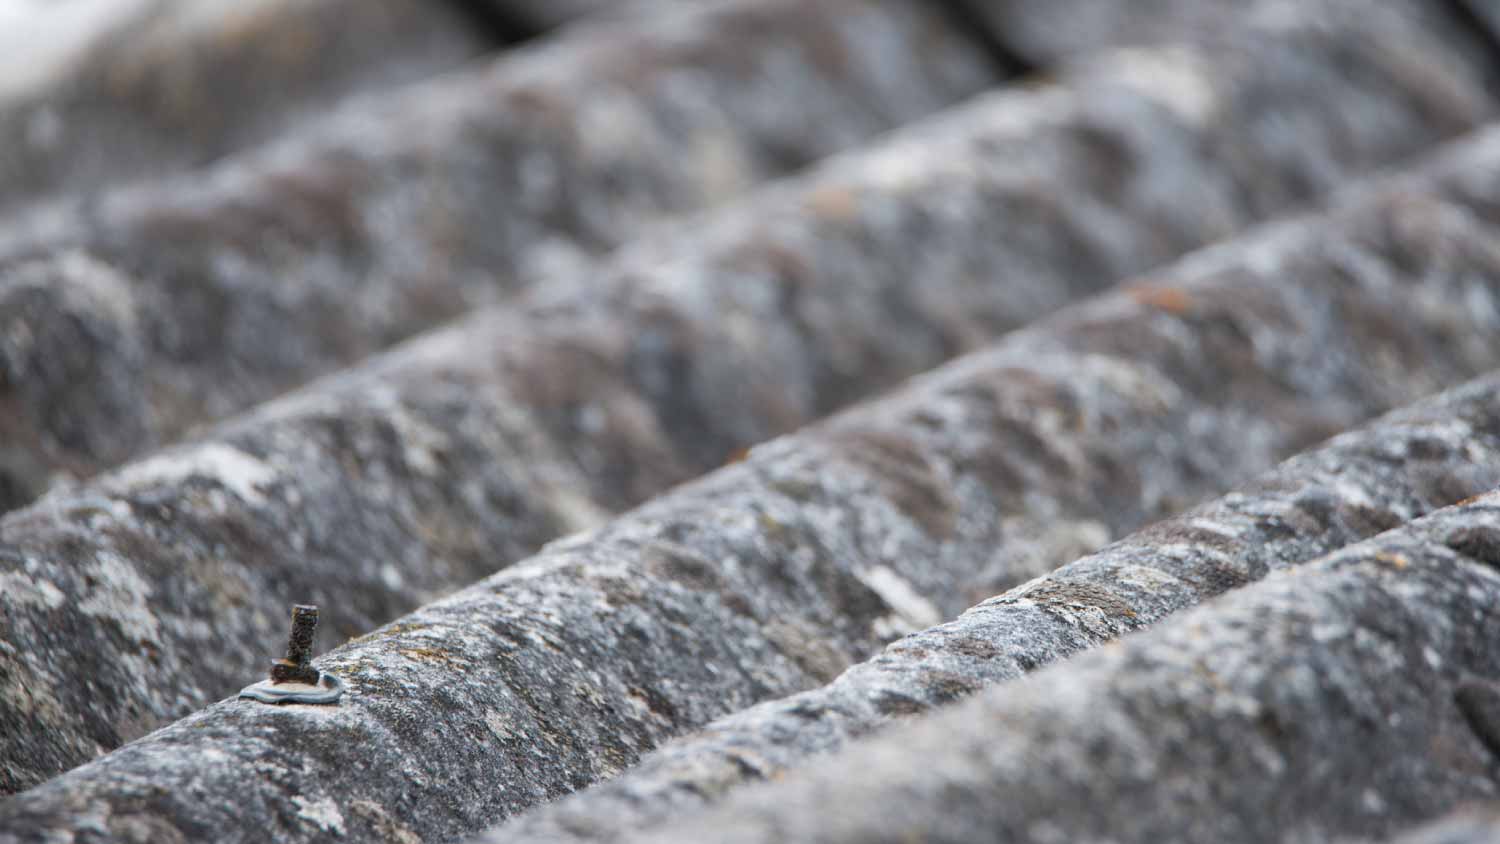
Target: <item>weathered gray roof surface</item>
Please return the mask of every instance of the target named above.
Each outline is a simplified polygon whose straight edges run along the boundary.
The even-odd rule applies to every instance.
[[[1388,839],[1396,844],[1490,844],[1500,839],[1500,811],[1492,804],[1477,802],[1465,805],[1439,820],[1397,837]]]
[[[957,619],[900,639],[874,658],[854,666],[825,686],[741,710],[658,750],[610,782],[524,816],[490,834],[488,840],[615,841],[700,806],[744,783],[775,778],[815,755],[831,753],[888,724],[934,708],[1148,626],[1181,609],[1313,559],[1459,500],[1500,486],[1500,378],[1490,376],[1398,413],[1300,456],[1225,497],[1159,523],[965,611]]]
[[[1500,575],[1500,496],[1490,492],[1231,593],[1111,647],[1096,649],[1023,681],[995,687],[917,723],[903,725],[770,784],[731,795],[720,808],[641,840],[861,842],[1011,840],[1330,840],[1347,835],[1376,834],[1438,814],[1459,801],[1493,796],[1497,693]]]
[[[0,841],[1197,840],[1482,840],[1488,815],[1446,813],[1500,794],[1500,650],[1493,643],[1500,574],[1500,122],[1500,11],[1482,0],[1433,3],[1035,0],[725,0],[388,2],[253,0],[239,4],[96,0],[72,13],[0,9],[0,45],[20,44],[0,97],[0,367],[0,795]],[[345,689],[335,705],[220,700],[265,674],[295,602],[321,606],[318,667]]]
[[[569,30],[484,65],[360,103],[304,131],[199,172],[107,195],[32,232],[22,225],[0,254],[0,308],[17,323],[0,355],[16,402],[0,452],[0,510],[34,497],[56,471],[85,476],[178,436],[192,424],[226,415],[524,286],[531,278],[589,274],[588,260],[659,222],[736,197],[753,185],[970,95],[999,80],[986,57],[924,5],[894,0],[704,4],[676,15],[654,14],[648,5],[615,26]],[[801,86],[795,99],[784,96],[790,78]]]
[[[401,0],[371,4],[355,0],[247,0],[238,3],[190,2],[183,0],[85,0],[0,16],[0,217],[21,212],[27,202],[75,190],[88,193],[207,162],[269,138],[346,97],[414,80],[457,66],[494,46],[492,34],[472,27],[458,5]]]

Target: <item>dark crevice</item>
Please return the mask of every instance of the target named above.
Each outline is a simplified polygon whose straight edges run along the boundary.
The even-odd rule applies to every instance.
[[[1457,530],[1444,538],[1443,544],[1452,550],[1464,556],[1494,568],[1500,568],[1500,530],[1485,526],[1476,526]]]
[[[441,0],[470,22],[470,26],[495,47],[507,47],[523,42],[543,33],[547,28],[528,16],[517,12],[498,0]]]
[[[1474,678],[1466,678],[1458,684],[1453,696],[1454,702],[1475,736],[1493,754],[1500,757],[1500,688],[1490,681]]]
[[[935,0],[933,5],[952,21],[957,30],[981,48],[1002,77],[1008,79],[1032,74],[1040,69],[1028,59],[1014,51],[990,25],[986,17],[975,9],[974,0]]]
[[[1475,2],[1487,2],[1487,0],[1440,0],[1439,7],[1445,10],[1449,16],[1472,33],[1487,55],[1488,61],[1488,80],[1492,97],[1500,97],[1500,91],[1496,89],[1500,84],[1500,28],[1500,13],[1493,18],[1475,10]]]
[[[14,474],[0,465],[0,515],[12,510],[19,509],[29,503],[37,497],[36,491],[31,489],[18,474]]]

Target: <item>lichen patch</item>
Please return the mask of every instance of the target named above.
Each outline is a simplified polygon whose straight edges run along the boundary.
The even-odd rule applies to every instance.
[[[340,836],[345,834],[344,818],[337,805],[329,798],[310,799],[299,795],[291,798],[298,807],[298,816],[325,831]]]
[[[189,449],[162,454],[133,464],[113,476],[112,480],[128,489],[178,484],[192,477],[201,477],[217,482],[247,503],[264,502],[263,488],[277,479],[277,473],[271,466],[237,449],[221,443],[209,442]]]

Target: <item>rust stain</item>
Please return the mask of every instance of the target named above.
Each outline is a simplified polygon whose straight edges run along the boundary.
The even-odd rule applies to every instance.
[[[1194,302],[1187,292],[1177,288],[1146,286],[1137,286],[1126,290],[1127,294],[1139,304],[1176,315],[1184,314],[1191,310]]]

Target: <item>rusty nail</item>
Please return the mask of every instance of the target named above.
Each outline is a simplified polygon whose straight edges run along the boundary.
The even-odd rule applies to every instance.
[[[295,605],[292,610],[292,623],[284,658],[272,662],[270,676],[272,683],[298,683],[316,686],[319,672],[310,665],[312,646],[318,620],[318,610],[316,606],[306,605]]]
[[[318,608],[310,605],[295,605],[292,610],[291,628],[284,658],[272,661],[269,680],[254,684],[241,691],[240,696],[272,704],[287,703],[324,704],[337,702],[342,695],[342,682],[332,675],[322,673],[311,665],[312,648],[318,620]]]

